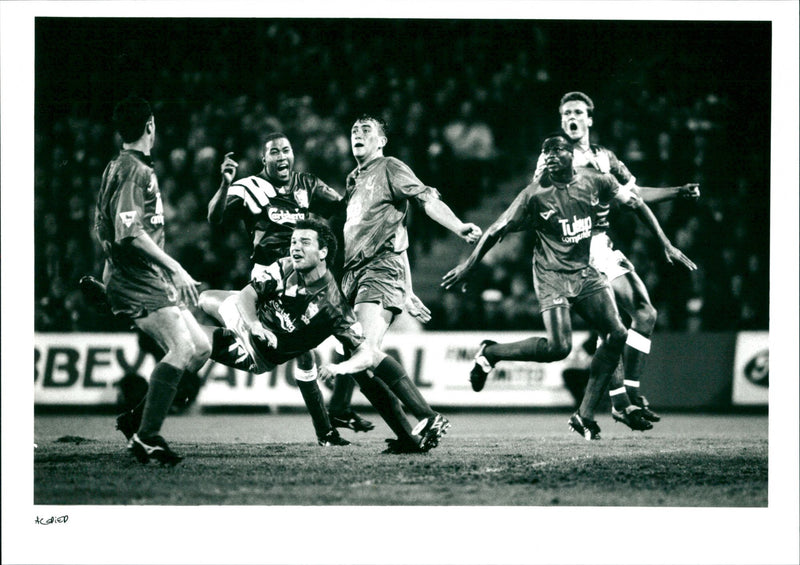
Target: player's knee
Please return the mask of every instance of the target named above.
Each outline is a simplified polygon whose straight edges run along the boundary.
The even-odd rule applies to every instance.
[[[572,346],[571,339],[565,336],[558,339],[548,340],[546,348],[544,351],[544,357],[543,361],[548,362],[558,361],[566,358],[570,354]]]
[[[206,313],[213,316],[216,312],[218,307],[218,302],[209,291],[201,292],[198,298],[198,305],[201,310]]]
[[[612,350],[621,352],[627,339],[627,330],[621,324],[612,330],[607,336],[606,343]]]
[[[639,331],[649,335],[655,327],[657,316],[657,311],[652,304],[647,303],[640,305],[635,314],[634,321],[634,325]]]
[[[212,346],[210,340],[204,335],[197,338],[194,343],[194,352],[192,358],[191,364],[195,365],[204,363],[210,357],[212,350]]]
[[[314,355],[312,351],[307,352],[303,353],[296,358],[296,365],[299,370],[307,371],[315,368],[315,362]]]

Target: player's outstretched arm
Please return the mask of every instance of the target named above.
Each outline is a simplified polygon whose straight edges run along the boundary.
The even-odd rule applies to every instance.
[[[256,304],[257,302],[257,293],[253,286],[248,284],[238,295],[236,305],[240,315],[248,328],[249,331],[256,341],[261,343],[270,348],[275,348],[277,345],[277,338],[274,333],[265,328],[258,317]]]
[[[678,198],[684,198],[692,200],[697,200],[700,196],[700,188],[698,183],[688,183],[680,186],[668,187],[644,187],[638,186],[636,187],[644,202],[648,204],[654,204]]]
[[[481,237],[482,231],[476,224],[462,222],[455,214],[448,205],[441,200],[435,190],[429,188],[418,196],[425,212],[429,217],[444,227],[457,235],[472,245]]]
[[[225,155],[221,168],[222,180],[219,188],[210,201],[208,207],[208,222],[216,224],[222,223],[225,214],[227,203],[228,190],[233,181],[238,165],[236,161],[231,158],[234,152],[230,152]]]
[[[640,218],[654,234],[662,244],[667,262],[671,264],[677,261],[684,265],[688,270],[696,270],[696,265],[681,251],[672,245],[649,206],[643,202],[641,198],[632,193],[633,196],[624,203],[635,209]]]
[[[200,283],[191,277],[178,261],[171,257],[154,242],[147,233],[143,232],[128,240],[130,245],[153,262],[160,266],[170,278],[178,291],[180,299],[188,305],[195,306],[198,300],[198,287]]]
[[[443,278],[442,287],[449,289],[465,280],[470,272],[481,260],[486,253],[508,233],[521,230],[523,226],[529,194],[529,190],[523,190],[481,237],[476,246],[467,259],[447,273]]]

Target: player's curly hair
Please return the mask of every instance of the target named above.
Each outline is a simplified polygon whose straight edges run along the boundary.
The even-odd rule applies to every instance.
[[[151,107],[148,101],[140,97],[131,95],[118,103],[115,107],[113,115],[113,122],[115,128],[119,133],[124,143],[131,143],[136,141],[143,135],[145,127],[148,121],[153,115]]]
[[[328,252],[326,258],[326,262],[329,266],[335,259],[337,251],[337,241],[333,232],[327,223],[322,220],[314,218],[310,218],[297,221],[294,230],[305,229],[314,231],[317,233],[320,249],[327,248]]]
[[[384,119],[367,113],[364,113],[359,116],[355,122],[372,121],[376,123],[380,129],[381,135],[388,138],[389,129],[389,125]]]
[[[589,96],[582,92],[578,91],[573,91],[565,94],[562,97],[559,104],[559,110],[566,102],[573,101],[581,101],[585,103],[587,107],[587,113],[590,118],[593,113],[594,108],[594,104],[592,100]]]

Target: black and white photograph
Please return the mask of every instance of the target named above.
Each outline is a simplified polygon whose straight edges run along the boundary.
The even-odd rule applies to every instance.
[[[59,2],[2,3],[2,471],[4,563],[575,563],[796,563],[800,560],[798,374],[798,2],[534,2],[271,4],[265,3]]]

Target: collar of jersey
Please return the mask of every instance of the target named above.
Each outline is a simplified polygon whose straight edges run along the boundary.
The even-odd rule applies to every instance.
[[[130,154],[147,165],[151,167],[153,166],[153,159],[151,155],[146,155],[142,152],[138,150],[132,149],[123,149],[121,153],[126,153]]]
[[[354,176],[364,172],[371,167],[380,160],[386,156],[377,156],[372,159],[365,164],[361,166],[357,166],[353,172]]]

